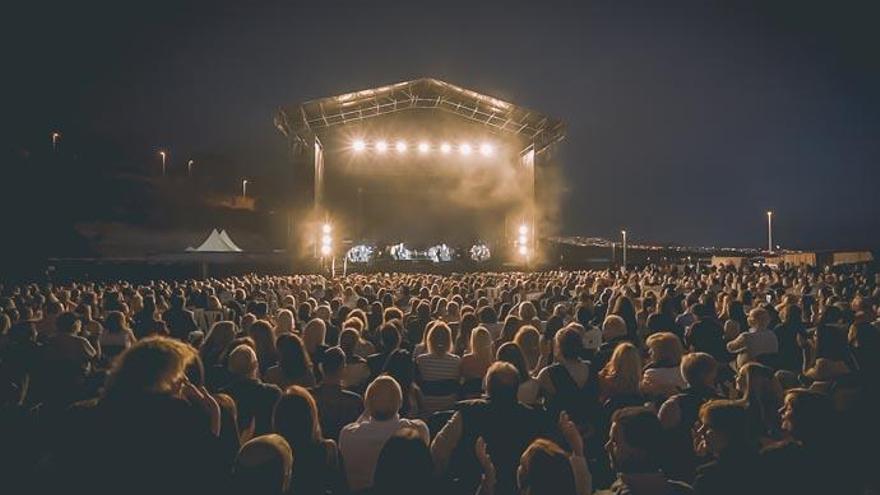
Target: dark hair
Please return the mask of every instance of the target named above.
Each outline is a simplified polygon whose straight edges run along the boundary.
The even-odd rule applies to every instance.
[[[321,368],[325,376],[328,375],[334,375],[340,371],[344,367],[346,360],[346,353],[339,347],[333,347],[326,350],[321,361]]]
[[[274,407],[272,419],[273,430],[286,439],[295,454],[298,449],[318,444],[322,439],[321,430],[316,403],[312,395],[304,388],[296,385],[292,385],[286,389]]]
[[[501,345],[496,352],[496,362],[506,362],[512,364],[519,372],[521,382],[528,380],[530,376],[529,371],[526,364],[524,355],[520,347],[515,342],[508,342]]]
[[[398,329],[394,324],[389,322],[382,325],[379,330],[381,345],[382,343],[382,349],[385,353],[389,353],[398,347],[399,347],[401,339],[400,333]]]
[[[432,489],[433,463],[430,450],[414,428],[404,427],[387,440],[380,452],[376,463],[374,477],[374,490],[376,494],[391,495],[409,495],[417,488],[421,492],[425,491],[436,492],[436,489]]]
[[[520,490],[528,489],[531,495],[575,495],[577,491],[574,476],[568,454],[555,443],[546,439],[540,438],[533,441],[529,447],[523,453],[520,460],[520,469],[517,477]]]
[[[288,378],[294,378],[302,376],[306,374],[312,365],[310,358],[305,350],[303,342],[299,336],[286,333],[279,336],[276,340],[276,344],[279,356],[279,365],[281,369]]]
[[[57,317],[56,322],[56,328],[59,333],[71,334],[75,331],[75,325],[78,320],[79,322],[77,315],[72,312],[63,312]]]
[[[625,442],[631,448],[641,450],[645,455],[634,465],[627,467],[640,471],[653,471],[659,468],[659,462],[661,458],[661,451],[664,436],[662,427],[655,413],[644,407],[625,407],[614,412],[611,422],[617,425],[617,429]]]
[[[701,422],[724,436],[727,441],[726,451],[736,451],[740,452],[749,450],[756,451],[759,446],[753,432],[749,427],[749,419],[747,410],[743,405],[731,400],[710,400],[702,405],[699,410],[699,417]]]

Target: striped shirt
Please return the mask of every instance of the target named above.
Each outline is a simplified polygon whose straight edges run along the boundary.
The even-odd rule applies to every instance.
[[[424,354],[416,358],[416,364],[420,375],[425,407],[427,414],[448,409],[458,400],[458,386],[461,374],[460,364],[461,357],[448,353],[442,355]]]

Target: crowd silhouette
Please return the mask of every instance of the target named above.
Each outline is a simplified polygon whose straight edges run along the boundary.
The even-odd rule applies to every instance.
[[[356,274],[332,278],[319,275],[242,276],[219,279],[0,285],[0,493],[93,493],[316,494],[586,495],[594,493],[645,495],[766,493],[869,494],[880,490],[871,448],[876,446],[880,355],[880,277],[868,267],[824,269],[802,266],[695,267],[654,265],[630,270],[448,274]]]

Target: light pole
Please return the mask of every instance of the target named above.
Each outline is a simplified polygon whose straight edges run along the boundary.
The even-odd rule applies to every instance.
[[[163,178],[166,174],[166,159],[167,153],[163,150],[158,152],[161,158],[162,172],[162,173]]]
[[[58,132],[54,130],[51,134],[51,138],[53,150],[53,152],[57,151],[57,147],[58,141],[62,135]]]
[[[187,176],[191,176],[191,171],[193,163],[194,165],[194,160],[190,159],[187,163]]]
[[[768,252],[773,252],[773,246],[772,225],[772,219],[773,211],[767,211],[768,235]]]
[[[626,230],[621,230],[622,238],[622,262],[623,270],[626,271],[627,265],[627,234]]]
[[[246,198],[248,180],[244,179],[243,181],[242,179],[242,197],[243,199]]]

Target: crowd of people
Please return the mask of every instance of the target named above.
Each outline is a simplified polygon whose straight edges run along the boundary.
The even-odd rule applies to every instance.
[[[247,276],[201,280],[133,282],[81,282],[0,286],[0,493],[115,493],[320,494],[585,495],[599,493],[643,495],[772,493],[871,494],[880,490],[870,451],[876,445],[880,354],[880,277],[868,268],[825,270],[808,267],[741,267],[650,266],[628,270],[448,274],[356,274],[332,278],[319,275]]]

